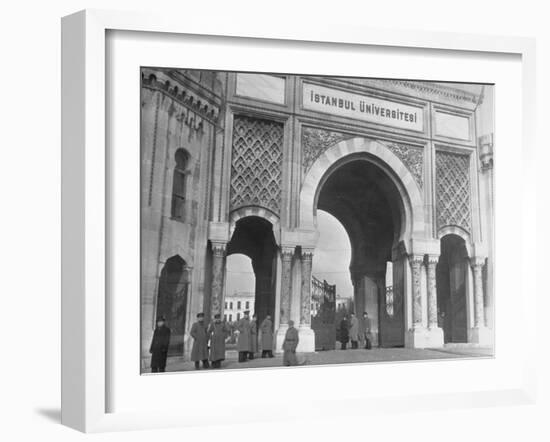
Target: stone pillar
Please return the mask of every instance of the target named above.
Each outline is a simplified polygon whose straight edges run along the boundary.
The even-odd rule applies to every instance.
[[[421,268],[423,264],[423,256],[419,255],[414,255],[410,257],[411,261],[412,275],[412,290],[413,324],[413,328],[422,328],[422,306],[421,283]]]
[[[210,320],[217,313],[223,314],[223,291],[225,271],[225,263],[226,243],[222,242],[212,242],[212,249],[213,253],[212,264],[212,272],[211,295],[210,312],[205,312],[206,315],[211,314],[206,319]]]
[[[409,348],[425,348],[431,345],[427,329],[423,325],[422,301],[421,282],[421,272],[424,261],[423,255],[414,255],[414,254],[409,257],[412,273],[412,294],[411,298],[412,306],[412,328],[406,332],[405,346]]]
[[[276,352],[282,352],[282,346],[290,318],[291,308],[292,278],[292,261],[295,251],[295,247],[287,247],[283,246],[281,250],[281,259],[282,263],[281,274],[281,288],[280,311],[280,322],[276,337]]]
[[[444,345],[444,337],[443,330],[438,325],[437,287],[436,284],[436,268],[439,257],[438,255],[428,255],[427,267],[428,309],[428,335],[430,347],[439,347]]]
[[[298,346],[297,351],[302,352],[311,352],[315,351],[315,336],[313,331],[311,328],[311,287],[312,267],[313,249],[302,248],[301,255],[301,281],[300,304],[299,345]]]
[[[492,333],[486,326],[485,321],[484,300],[482,274],[485,258],[481,257],[475,257],[470,260],[473,273],[474,306],[474,327],[470,330],[468,340],[469,342],[483,345],[492,345]]]

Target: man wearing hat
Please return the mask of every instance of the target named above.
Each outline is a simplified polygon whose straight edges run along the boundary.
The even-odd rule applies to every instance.
[[[265,357],[273,358],[273,323],[270,315],[267,315],[265,319],[262,322],[260,328],[261,332],[262,354],[262,358],[267,358]]]
[[[202,360],[203,368],[209,368],[208,355],[208,344],[207,327],[204,321],[204,313],[197,313],[197,322],[194,323],[190,331],[190,335],[194,340],[191,353],[191,360],[194,361],[196,370],[200,369],[200,363]]]
[[[258,315],[254,314],[250,323],[251,337],[250,346],[249,359],[253,361],[255,353],[257,353],[258,349],[258,329],[257,316]]]
[[[251,345],[251,325],[249,317],[250,312],[246,310],[242,319],[238,322],[237,327],[238,334],[237,341],[238,358],[239,362],[245,362],[252,348]]]
[[[171,331],[165,324],[165,318],[161,315],[157,320],[149,352],[151,355],[151,372],[155,373],[158,372],[165,372],[166,363]]]
[[[213,368],[221,368],[221,364],[225,357],[225,339],[229,336],[230,330],[226,323],[221,321],[221,314],[214,314],[214,323],[211,323],[208,329],[208,338],[210,341],[210,359]]]

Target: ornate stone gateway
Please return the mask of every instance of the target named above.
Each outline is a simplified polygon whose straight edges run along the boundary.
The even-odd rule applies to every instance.
[[[374,346],[424,348],[460,343],[492,345],[493,266],[492,157],[492,88],[480,85],[454,85],[412,81],[259,74],[146,68],[142,69],[142,279],[141,284],[143,355],[157,314],[169,315],[179,340],[177,352],[188,352],[189,330],[196,313],[204,311],[208,319],[223,309],[225,292],[225,259],[231,253],[243,253],[251,258],[256,277],[255,306],[260,322],[269,314],[274,321],[275,350],[279,352],[291,319],[299,330],[299,353],[333,348],[333,304],[336,294],[350,297],[358,318],[367,311]],[[317,210],[327,211],[342,224],[351,242],[349,280],[354,286],[346,295],[313,278],[319,233]],[[184,262],[186,278],[172,282],[172,256]]]

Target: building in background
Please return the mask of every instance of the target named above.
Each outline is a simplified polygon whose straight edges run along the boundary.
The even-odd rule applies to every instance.
[[[249,311],[251,319],[254,314],[254,310],[255,292],[233,292],[235,293],[225,295],[224,308],[224,320],[228,322],[234,322],[238,321],[243,317],[244,311]]]

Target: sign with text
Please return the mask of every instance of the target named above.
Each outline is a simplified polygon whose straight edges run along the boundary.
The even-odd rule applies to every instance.
[[[423,109],[420,107],[407,105],[389,100],[381,99],[312,84],[303,83],[303,108],[310,110],[350,118],[412,130],[423,131]]]

